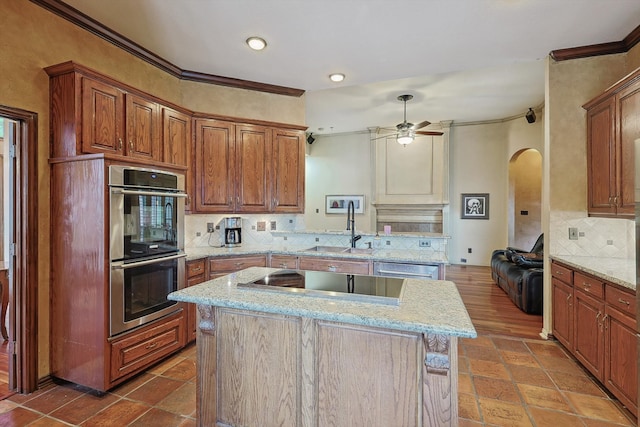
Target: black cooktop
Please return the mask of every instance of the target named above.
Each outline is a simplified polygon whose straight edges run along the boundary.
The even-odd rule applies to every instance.
[[[297,270],[279,270],[263,277],[247,283],[239,283],[238,288],[263,290],[320,297],[395,305],[399,304],[404,279],[400,278],[367,276],[325,272]]]

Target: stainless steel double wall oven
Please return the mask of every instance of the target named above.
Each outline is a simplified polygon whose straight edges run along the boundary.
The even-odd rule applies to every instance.
[[[113,336],[180,310],[182,305],[166,299],[168,294],[184,287],[185,274],[184,231],[185,183],[184,175],[163,171],[132,167],[111,165],[109,170],[110,224],[110,257],[111,261],[110,284],[110,335]]]

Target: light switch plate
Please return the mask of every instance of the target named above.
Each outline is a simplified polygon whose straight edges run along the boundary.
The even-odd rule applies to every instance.
[[[569,240],[578,240],[578,229],[574,227],[569,227],[568,232],[569,230]]]

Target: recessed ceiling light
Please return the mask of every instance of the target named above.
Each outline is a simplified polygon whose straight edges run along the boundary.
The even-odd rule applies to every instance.
[[[246,42],[247,44],[251,49],[259,51],[265,48],[267,44],[265,40],[259,37],[254,37],[247,38]]]
[[[332,82],[340,82],[344,80],[345,79],[345,75],[341,73],[334,73],[329,76]]]

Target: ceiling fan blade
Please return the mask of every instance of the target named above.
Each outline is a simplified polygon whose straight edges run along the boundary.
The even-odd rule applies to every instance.
[[[443,135],[443,132],[433,131],[415,131],[416,135],[420,135],[435,136],[439,136]]]
[[[431,124],[432,123],[428,121],[424,121],[417,124],[413,125],[413,129],[415,130],[420,129],[427,126]]]
[[[371,139],[372,140],[376,140],[388,138],[397,138],[398,134],[397,133],[393,133],[391,134],[387,134],[376,137]]]

